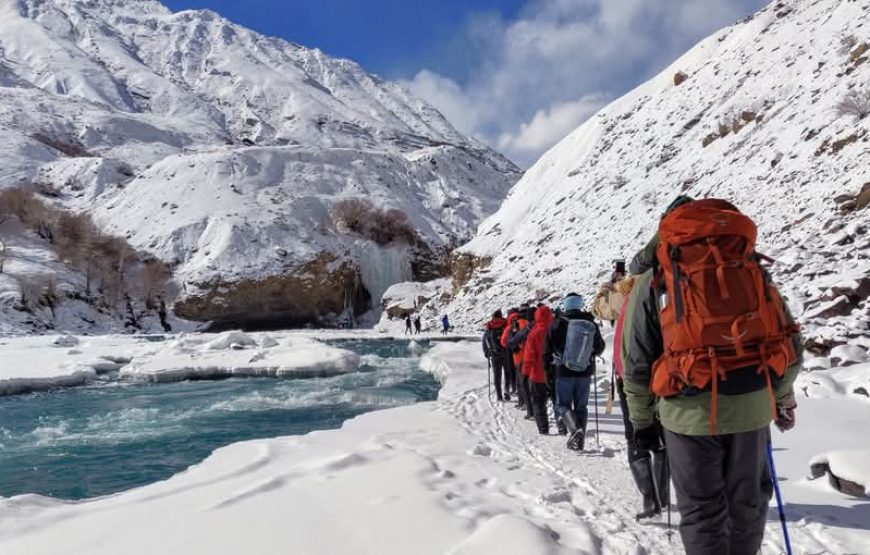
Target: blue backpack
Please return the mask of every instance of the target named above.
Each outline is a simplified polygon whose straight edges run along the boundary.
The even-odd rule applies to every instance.
[[[591,366],[597,329],[596,324],[590,321],[581,319],[565,319],[568,325],[563,353],[556,356],[556,362],[570,371],[581,373],[588,371]]]

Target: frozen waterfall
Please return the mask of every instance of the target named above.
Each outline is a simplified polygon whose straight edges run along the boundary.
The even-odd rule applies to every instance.
[[[372,301],[372,308],[380,311],[380,302],[387,289],[394,284],[413,280],[413,275],[409,256],[410,250],[407,245],[393,245],[381,247],[374,243],[366,243],[361,250],[359,260],[361,276],[364,285],[370,294]]]

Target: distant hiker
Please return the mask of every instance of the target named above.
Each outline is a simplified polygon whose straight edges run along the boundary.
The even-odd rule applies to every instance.
[[[755,252],[756,225],[728,202],[716,200],[693,201],[680,198],[661,221],[658,235],[634,258],[632,273],[641,261],[652,267],[637,279],[630,317],[626,315],[627,355],[624,359],[625,390],[637,447],[650,450],[660,440],[654,414],[657,405],[664,433],[669,467],[681,515],[680,532],[687,555],[716,553],[753,554],[760,550],[773,486],[766,459],[772,420],[784,431],[793,427],[795,403],[792,387],[802,358],[800,334],[780,294],[759,262],[763,258]]]
[[[410,315],[406,315],[405,320],[405,334],[411,334],[412,332],[412,321]]]
[[[567,447],[572,450],[582,450],[584,446],[588,414],[588,399],[596,368],[595,357],[602,354],[605,348],[605,343],[592,314],[583,310],[584,305],[583,298],[575,293],[570,293],[562,301],[563,314],[561,318],[553,323],[546,342],[545,359],[552,364],[556,387],[556,411],[569,436]]]
[[[597,319],[604,321],[609,321],[613,325],[618,318],[622,308],[625,303],[625,296],[616,288],[616,284],[620,282],[625,276],[625,261],[619,260],[615,262],[616,266],[609,281],[601,285],[592,304],[592,312]]]
[[[549,435],[549,418],[547,412],[547,401],[550,395],[544,361],[545,346],[548,332],[553,321],[552,311],[546,305],[539,305],[535,311],[533,326],[528,336],[524,350],[523,363],[524,373],[528,376],[530,398],[533,415],[540,435]]]
[[[618,259],[613,261],[614,265],[614,269],[611,274],[610,283],[614,285],[627,277],[626,266],[626,261],[623,259]]]
[[[630,335],[625,329],[632,330],[633,312],[638,296],[632,294],[635,277],[631,276],[617,283],[614,287],[625,299],[615,326],[613,360],[615,379],[615,388],[621,407],[627,447],[627,455],[630,471],[638,489],[642,496],[642,510],[635,516],[639,520],[649,518],[660,514],[663,508],[670,506],[670,481],[667,469],[665,448],[660,425],[657,419],[654,425],[658,432],[658,436],[651,449],[639,447],[635,442],[634,431],[624,389],[624,366],[622,361],[627,357],[627,347],[630,342]]]
[[[502,377],[507,378],[506,374],[507,370],[506,364],[508,356],[507,350],[501,344],[501,336],[507,326],[507,322],[504,318],[501,310],[496,310],[491,319],[486,325],[482,342],[484,354],[489,361],[491,369],[496,392],[497,401],[510,401],[510,396],[508,392],[502,390]]]
[[[449,319],[447,315],[445,314],[442,318],[442,335],[446,335],[449,331],[450,327]]]
[[[529,305],[524,303],[518,311],[510,329],[507,344],[508,351],[513,353],[514,361],[517,371],[517,387],[520,400],[518,407],[525,408],[527,420],[534,420],[534,416],[527,370],[524,366],[524,349],[528,335],[531,330],[532,320],[535,312]]]
[[[414,324],[414,328],[415,330],[414,335],[418,335],[420,334],[422,329],[421,318],[418,314],[414,319],[413,324]]]
[[[522,403],[518,392],[517,379],[518,372],[513,353],[507,348],[507,344],[514,322],[518,316],[518,308],[512,308],[508,310],[508,314],[506,327],[501,336],[501,344],[506,350],[507,355],[505,372],[507,377],[506,380],[506,390],[512,394],[516,394],[517,398],[517,407]]]

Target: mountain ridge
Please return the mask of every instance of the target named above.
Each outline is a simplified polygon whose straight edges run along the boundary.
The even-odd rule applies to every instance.
[[[195,10],[173,13],[157,2],[130,3],[105,0],[0,0],[0,125],[10,140],[0,159],[0,188],[39,183],[41,190],[53,190],[51,202],[73,211],[90,213],[101,230],[126,238],[134,248],[147,251],[173,266],[180,291],[197,305],[234,281],[259,282],[279,276],[294,283],[278,297],[304,296],[321,287],[305,277],[304,269],[326,254],[347,265],[332,284],[336,290],[321,307],[307,306],[302,315],[278,308],[274,320],[316,321],[377,304],[371,292],[384,290],[389,281],[447,271],[442,250],[470,237],[481,219],[494,211],[521,171],[502,155],[457,132],[437,110],[401,86],[366,73],[358,64],[280,39],[264,37],[210,11]],[[379,211],[400,210],[418,233],[413,245],[396,247],[405,260],[389,275],[371,271],[371,241],[342,228],[334,213],[335,203],[352,198],[368,198]],[[209,305],[234,304],[231,291]]]

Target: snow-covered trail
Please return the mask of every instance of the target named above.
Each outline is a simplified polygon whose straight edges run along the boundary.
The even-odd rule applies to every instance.
[[[593,553],[638,555],[683,552],[676,530],[670,542],[664,522],[639,524],[634,521],[638,498],[628,470],[620,414],[604,415],[605,395],[600,395],[601,448],[591,434],[584,454],[567,452],[563,436],[538,436],[534,425],[510,404],[490,402],[487,391],[486,365],[477,342],[438,343],[420,363],[444,382],[438,401],[369,413],[345,423],[343,429],[235,444],[215,451],[208,459],[169,480],[108,497],[70,504],[30,495],[0,500],[0,550],[4,555],[154,553],[215,554],[249,552],[261,554],[421,554],[482,555],[510,553],[560,555]],[[836,493],[824,481],[806,481],[808,459],[818,452],[867,442],[861,428],[870,413],[869,404],[843,399],[802,400],[798,428],[794,434],[776,435],[777,454],[796,553],[865,553],[870,542],[870,504]],[[782,553],[779,525],[772,509],[763,552],[768,555]]]
[[[524,412],[514,409],[512,404],[489,400],[486,384],[472,386],[461,394],[442,399],[442,403],[466,431],[481,438],[482,444],[491,450],[491,457],[509,468],[520,467],[533,471],[542,479],[525,483],[525,497],[528,501],[526,516],[555,521],[550,526],[564,538],[579,521],[587,525],[601,553],[683,553],[678,531],[679,517],[673,496],[672,531],[669,535],[665,517],[639,525],[633,517],[639,508],[639,498],[628,468],[621,412],[617,400],[610,416],[605,413],[609,359],[598,370],[600,445],[595,441],[593,400],[590,396],[589,436],[583,454],[567,452],[562,436],[538,436],[534,423],[523,420]],[[787,435],[774,432],[773,439],[792,543],[797,553],[857,554],[870,552],[870,504],[836,492],[824,479],[812,482],[808,479],[809,461],[814,454],[830,449],[868,445],[859,430],[870,415],[870,404],[844,399],[801,399],[798,414],[799,426]],[[776,505],[771,505],[762,552],[768,555],[786,553]],[[446,351],[462,347],[441,347],[437,357],[448,360],[447,364],[479,365],[473,360],[460,361],[459,353],[453,361]],[[612,334],[606,335],[608,346],[606,354],[611,352]],[[556,432],[551,417],[551,434]]]
[[[551,436],[539,436],[533,422],[524,420],[525,412],[515,409],[513,403],[500,403],[490,400],[484,383],[444,402],[443,407],[453,415],[467,432],[480,438],[482,448],[505,469],[520,468],[537,478],[507,493],[523,501],[525,517],[554,521],[550,526],[563,538],[569,537],[581,522],[587,526],[596,546],[604,553],[682,553],[675,527],[672,539],[668,539],[666,522],[654,521],[643,524],[635,522],[634,515],[639,509],[639,498],[628,469],[621,416],[617,405],[611,415],[605,415],[606,391],[599,392],[600,439],[596,442],[594,412],[590,406],[589,436],[583,454],[566,450],[566,438],[556,435],[556,428],[551,415]],[[674,513],[673,522],[676,527],[678,516]]]

